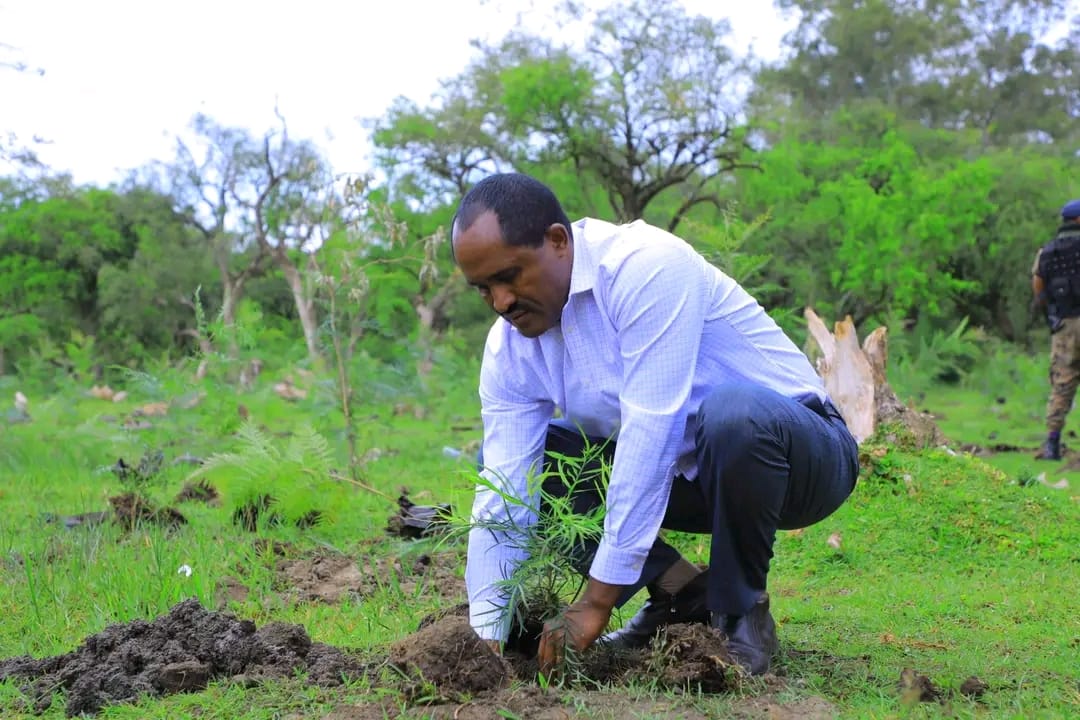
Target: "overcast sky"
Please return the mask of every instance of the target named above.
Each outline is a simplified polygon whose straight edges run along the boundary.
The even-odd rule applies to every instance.
[[[25,141],[36,135],[49,142],[36,148],[43,161],[55,170],[71,172],[78,183],[106,184],[122,177],[123,170],[172,156],[176,134],[183,133],[193,113],[204,112],[223,124],[244,126],[259,134],[275,125],[274,103],[280,107],[293,137],[313,139],[324,148],[336,171],[351,172],[367,169],[368,140],[357,119],[382,115],[398,94],[424,102],[437,88],[438,80],[458,74],[472,55],[471,37],[500,38],[519,20],[535,28],[552,2],[524,0],[184,0],[0,0],[0,45],[0,61],[20,60],[45,71],[43,76],[0,68],[0,137],[12,131]],[[690,12],[730,18],[737,46],[753,44],[757,54],[775,58],[787,27],[768,0],[682,0]],[[585,0],[588,6],[604,6],[602,0]]]

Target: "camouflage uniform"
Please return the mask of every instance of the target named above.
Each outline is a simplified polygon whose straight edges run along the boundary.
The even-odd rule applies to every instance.
[[[1051,350],[1050,373],[1051,392],[1047,405],[1046,419],[1048,432],[1061,432],[1064,427],[1067,414],[1071,410],[1076,392],[1080,383],[1080,317],[1061,318],[1060,328],[1051,334]],[[1038,274],[1038,267],[1041,254],[1041,249],[1036,254],[1032,270],[1033,275]]]
[[[1060,432],[1064,427],[1066,416],[1070,410],[1080,381],[1080,317],[1063,318],[1061,328],[1051,336],[1051,353],[1050,372],[1051,392],[1047,407],[1047,429],[1051,432]]]

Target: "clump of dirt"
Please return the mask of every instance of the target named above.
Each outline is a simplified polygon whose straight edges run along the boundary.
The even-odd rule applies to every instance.
[[[505,660],[495,653],[476,635],[466,618],[449,617],[430,625],[392,646],[390,652],[390,662],[402,672],[419,682],[433,683],[444,695],[451,697],[466,696],[479,692],[499,689],[508,685],[511,678],[511,671]]]
[[[228,679],[247,684],[290,677],[298,671],[306,671],[309,683],[326,686],[340,685],[345,679],[362,677],[365,667],[360,661],[331,646],[312,642],[302,626],[274,622],[257,629],[253,622],[204,609],[194,598],[175,605],[168,614],[152,620],[111,626],[88,638],[73,653],[37,660],[25,656],[0,662],[0,680],[12,678],[30,681],[23,688],[35,712],[42,712],[50,707],[54,690],[67,691],[67,715],[94,714],[109,704],[135,701],[141,695],[157,696],[204,689],[211,680]]]
[[[675,688],[700,688],[702,692],[715,693],[730,690],[737,686],[742,671],[729,654],[726,637],[721,632],[703,624],[677,624],[666,627],[661,641],[649,661],[650,673],[654,673],[662,685]]]
[[[219,502],[219,494],[216,488],[206,480],[201,480],[196,482],[190,482],[186,483],[174,499],[175,503],[192,502],[197,502],[216,506]]]
[[[457,572],[458,560],[453,554],[421,555],[410,563],[398,558],[369,557],[358,560],[348,556],[323,553],[309,557],[279,560],[276,566],[276,587],[292,595],[295,601],[337,603],[345,596],[368,597],[383,587],[396,587],[407,596],[415,595],[420,584],[432,593],[448,599],[465,595],[464,582]]]
[[[446,531],[449,527],[449,521],[452,515],[452,508],[451,504],[427,505],[417,505],[409,498],[408,491],[403,488],[397,500],[399,508],[397,513],[389,517],[386,529],[387,534],[414,539],[436,535]]]
[[[515,616],[511,622],[507,639],[503,646],[504,652],[518,677],[529,677],[535,675],[537,668],[535,657],[538,651],[540,639],[544,624],[542,619],[530,616],[523,619]],[[417,630],[419,631],[450,618],[469,618],[469,602],[463,602],[429,614],[420,620]]]
[[[113,520],[126,530],[131,530],[140,525],[149,524],[155,524],[167,527],[177,527],[187,523],[186,518],[178,511],[170,507],[158,508],[140,494],[133,492],[129,492],[118,496],[110,497],[109,502],[113,510]]]

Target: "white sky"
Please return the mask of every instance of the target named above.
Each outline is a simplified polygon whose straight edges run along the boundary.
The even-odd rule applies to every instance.
[[[367,169],[368,142],[358,118],[380,117],[399,94],[424,103],[438,87],[438,80],[459,74],[474,53],[468,41],[476,37],[501,38],[521,16],[532,27],[543,18],[533,7],[549,7],[554,2],[515,0],[187,0],[0,0],[0,42],[18,50],[0,49],[0,62],[18,59],[45,70],[44,77],[0,68],[0,138],[13,130],[23,142],[38,136],[50,141],[34,149],[53,170],[70,172],[78,183],[107,184],[122,178],[123,171],[156,159],[168,160],[194,112],[204,112],[223,124],[247,127],[259,135],[277,124],[272,111],[277,103],[294,138],[310,138],[322,146],[336,171],[355,172]],[[757,55],[775,57],[790,22],[783,22],[768,0],[682,0],[689,12],[730,18],[737,47],[753,44]],[[603,6],[602,0],[584,0],[587,6]]]

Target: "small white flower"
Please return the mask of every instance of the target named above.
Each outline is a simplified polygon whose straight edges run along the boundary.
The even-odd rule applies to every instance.
[[[186,577],[190,577],[193,571],[191,567],[187,564],[182,564],[178,569],[177,573]]]

